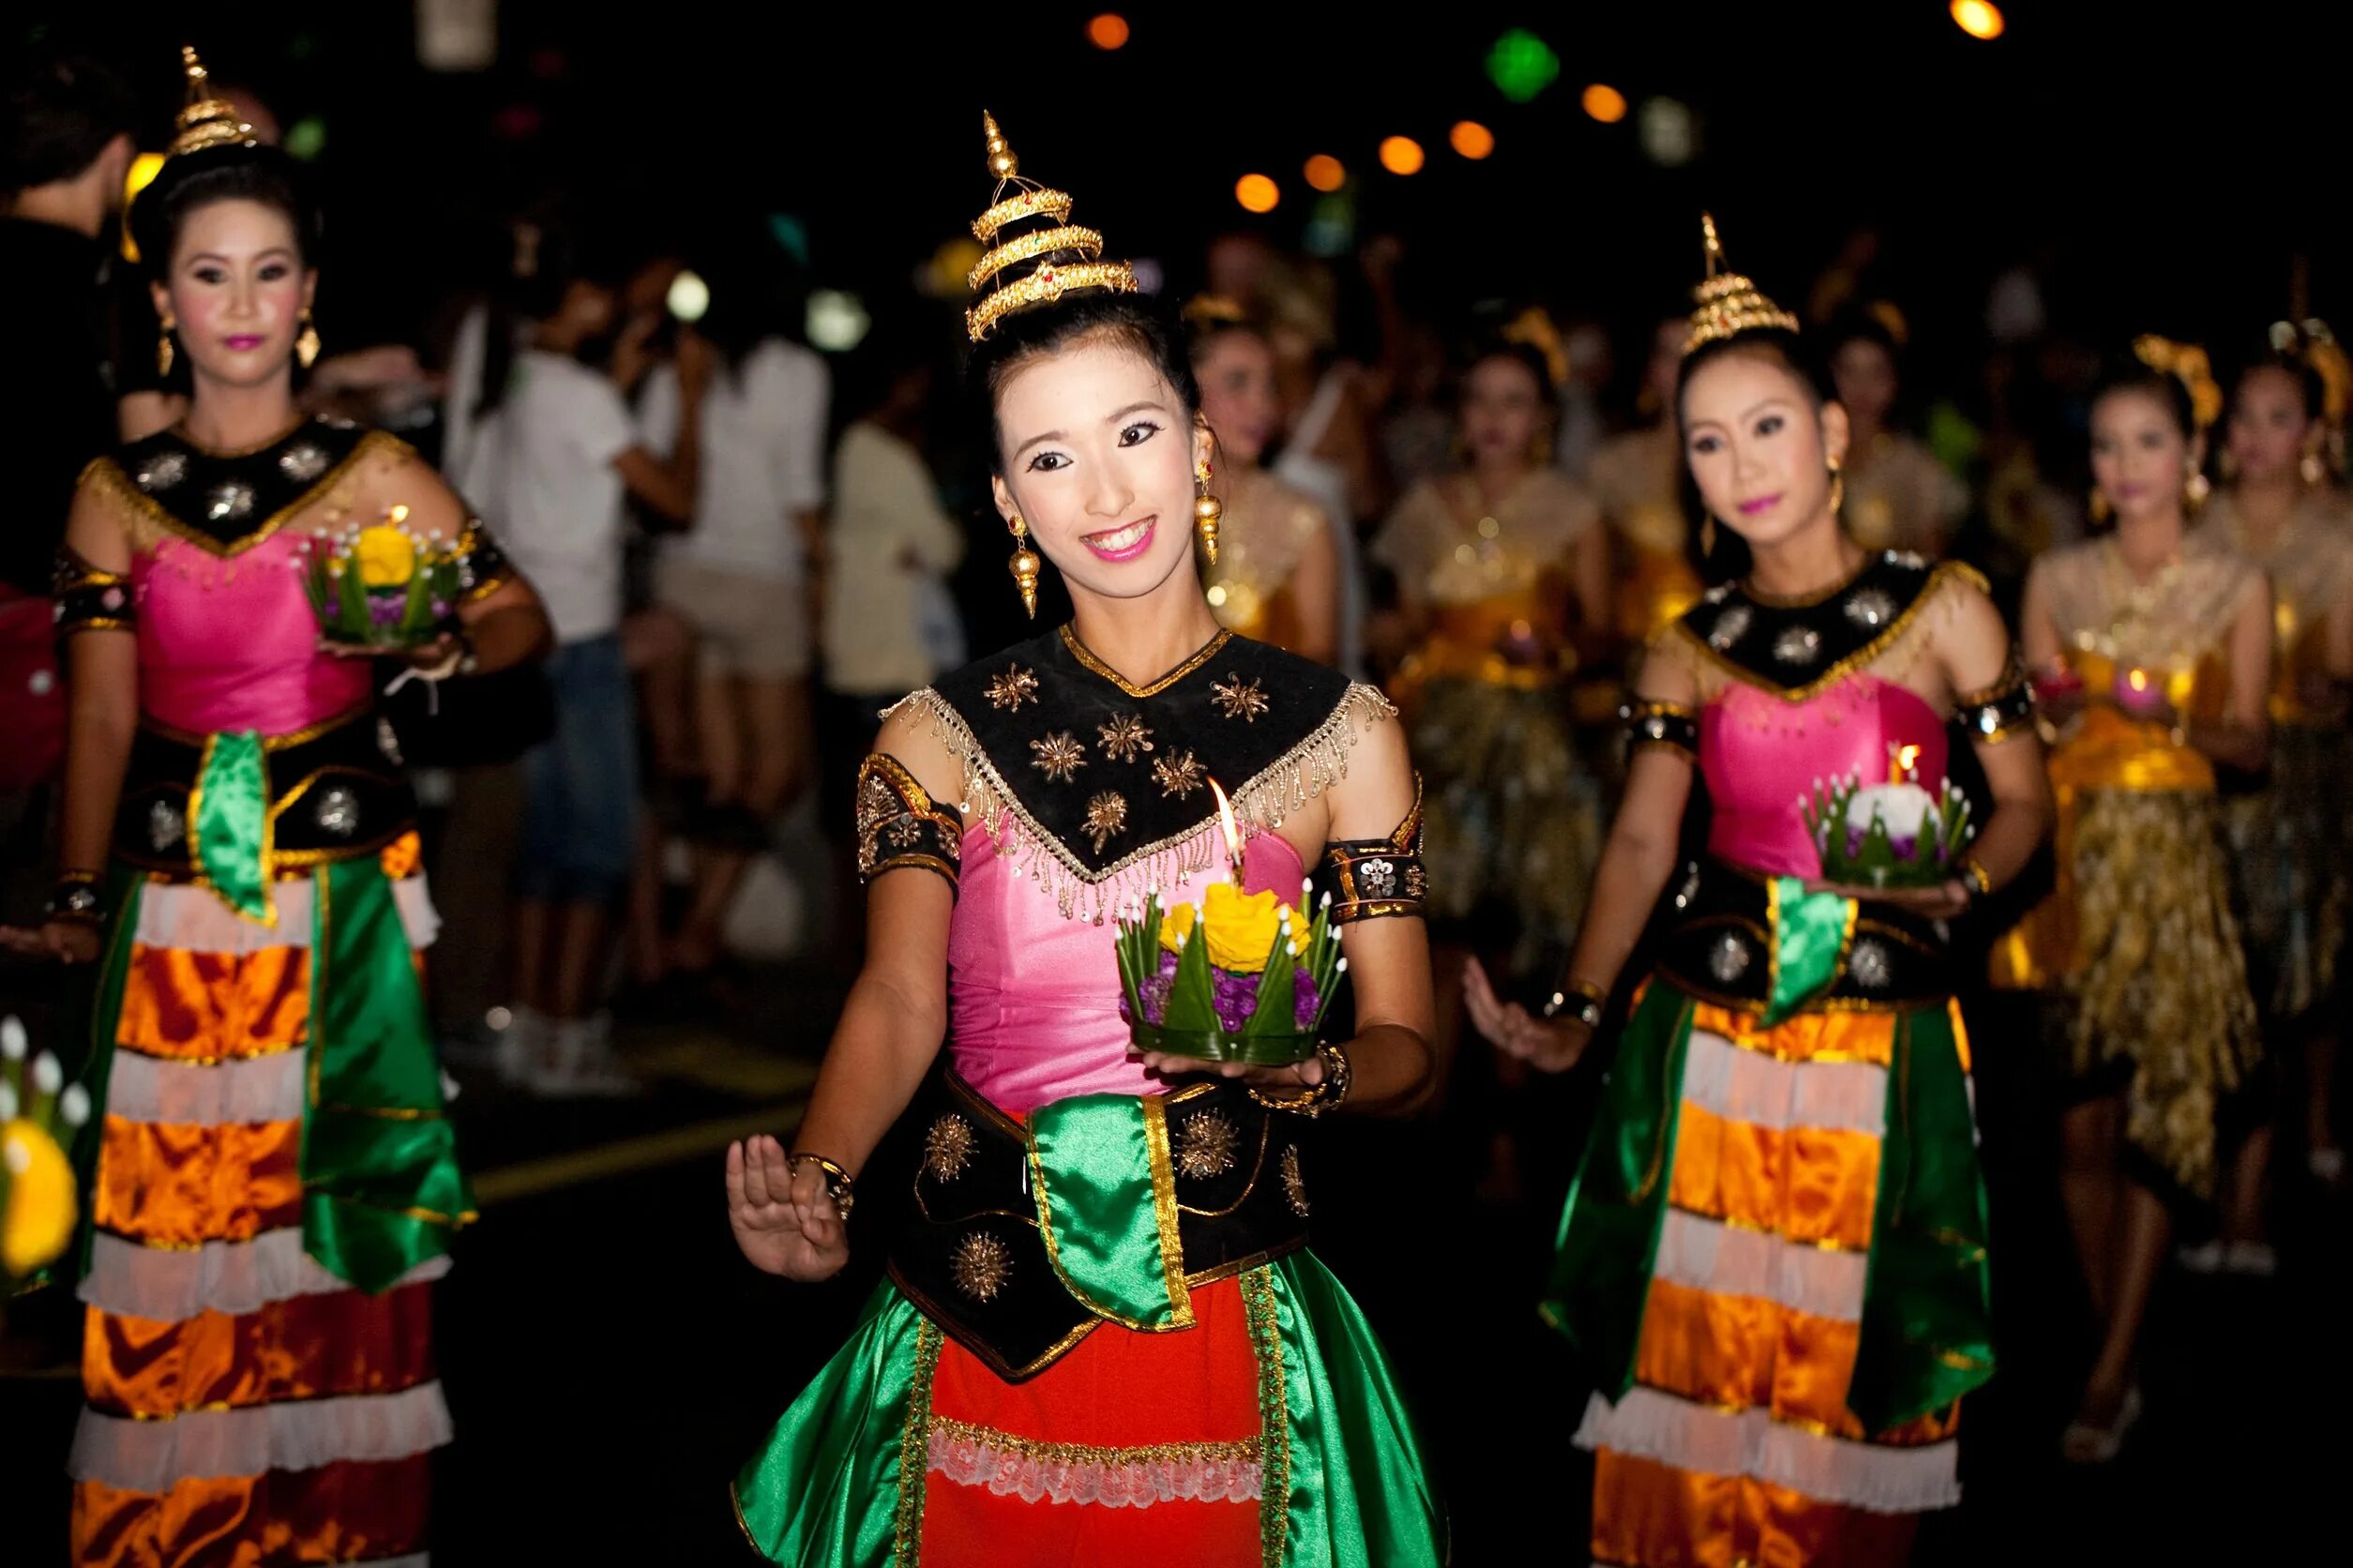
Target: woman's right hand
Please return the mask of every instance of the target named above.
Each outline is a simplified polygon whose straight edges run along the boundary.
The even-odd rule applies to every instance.
[[[730,1223],[739,1248],[754,1267],[801,1282],[820,1282],[837,1273],[849,1259],[846,1228],[828,1193],[822,1168],[812,1161],[794,1166],[778,1139],[763,1136],[732,1144],[727,1154],[726,1178]]]
[[[1546,1072],[1564,1072],[1575,1066],[1592,1039],[1592,1030],[1579,1019],[1564,1017],[1539,1020],[1518,1003],[1501,1003],[1477,959],[1467,960],[1464,972],[1464,998],[1475,1027],[1498,1048]]]
[[[72,965],[95,962],[103,947],[98,927],[83,921],[51,921],[36,928],[0,927],[0,949],[21,957]]]

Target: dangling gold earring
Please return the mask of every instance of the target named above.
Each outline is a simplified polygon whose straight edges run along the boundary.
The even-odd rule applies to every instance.
[[[1008,525],[1017,541],[1017,547],[1008,563],[1008,569],[1016,581],[1027,616],[1034,620],[1037,588],[1042,562],[1037,552],[1028,545],[1026,520],[1018,512],[1008,520]]]
[[[1830,477],[1829,506],[1834,518],[1838,516],[1843,506],[1844,493],[1844,484],[1841,462],[1833,458],[1828,464]]]
[[[169,376],[174,363],[175,352],[173,335],[176,328],[176,318],[167,312],[161,320],[156,356],[158,376]]]
[[[1207,563],[1214,566],[1217,561],[1217,540],[1223,510],[1222,503],[1209,492],[1208,487],[1213,474],[1205,460],[1197,466],[1197,483],[1199,487],[1195,508],[1197,529]]]
[[[2328,473],[2328,466],[2322,452],[2316,448],[2306,451],[2300,460],[2299,467],[2300,476],[2308,487],[2318,487],[2326,480]]]
[[[312,312],[309,307],[304,307],[299,318],[302,329],[294,343],[294,354],[300,367],[307,370],[313,366],[321,351],[321,341],[312,321]]]
[[[2188,505],[2194,509],[2202,506],[2211,494],[2212,484],[2202,471],[2194,468],[2184,482],[2184,498]]]
[[[2090,520],[2095,523],[2106,521],[2111,515],[2112,505],[2103,488],[2095,485],[2089,494],[2088,508]]]

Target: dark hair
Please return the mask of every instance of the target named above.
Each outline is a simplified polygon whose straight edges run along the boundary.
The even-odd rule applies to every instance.
[[[169,158],[158,176],[132,203],[129,224],[143,264],[151,277],[160,279],[168,274],[183,224],[193,212],[219,202],[241,200],[258,203],[286,215],[293,228],[298,255],[306,266],[316,262],[321,223],[301,166],[281,149],[267,145],[228,144]]]
[[[1477,367],[1489,361],[1500,360],[1515,364],[1528,371],[1534,381],[1540,402],[1549,409],[1559,406],[1559,390],[1553,382],[1551,365],[1542,350],[1534,345],[1493,336],[1476,344],[1463,359],[1457,380],[1465,384]]]
[[[2092,387],[2086,407],[2092,408],[2115,395],[2138,394],[2155,399],[2167,412],[2186,444],[2198,435],[2195,403],[2188,386],[2177,376],[2151,367],[2129,352],[2109,358]]]
[[[1686,353],[1678,374],[1675,411],[1678,431],[1684,430],[1682,405],[1689,387],[1698,371],[1710,364],[1737,353],[1754,354],[1778,362],[1798,383],[1816,411],[1837,399],[1824,362],[1813,356],[1795,330],[1776,327],[1749,328]],[[1699,530],[1693,531],[1686,551],[1703,580],[1712,585],[1742,577],[1753,561],[1746,543],[1728,526],[1715,528],[1713,548],[1702,550]],[[1681,489],[1686,518],[1705,518],[1705,506],[1687,461],[1682,464]]]
[[[2323,416],[2327,406],[2327,384],[2320,372],[2303,354],[2293,348],[2285,351],[2274,346],[2267,337],[2240,358],[2231,382],[2233,404],[2250,377],[2263,369],[2277,369],[2290,376],[2297,384],[2308,420]]]
[[[615,237],[579,220],[562,201],[549,201],[514,219],[506,230],[510,251],[501,279],[489,299],[482,379],[475,406],[477,415],[487,415],[502,404],[514,367],[517,342],[526,325],[555,313],[575,282],[618,290],[626,284],[635,263],[630,253]]]
[[[138,102],[125,79],[106,64],[88,56],[44,50],[18,62],[0,89],[0,190],[13,192],[77,176],[86,171],[115,138],[135,132],[138,123]]]
[[[1109,338],[1146,358],[1176,392],[1187,415],[1199,413],[1199,393],[1184,328],[1165,302],[1154,296],[1092,290],[1068,295],[1057,303],[1019,310],[1000,318],[988,337],[973,348],[966,362],[965,385],[976,429],[986,430],[990,472],[1002,474],[1002,436],[997,418],[997,394],[1013,372],[1029,360],[1059,353],[1091,338]]]
[[[768,339],[800,340],[805,335],[807,295],[806,280],[778,245],[765,234],[732,234],[691,255],[691,264],[711,288],[709,309],[695,329],[709,340],[731,369],[739,369],[751,352]]]

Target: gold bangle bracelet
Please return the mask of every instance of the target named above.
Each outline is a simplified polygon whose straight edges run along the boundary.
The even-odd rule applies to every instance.
[[[1955,866],[1956,873],[1974,886],[1979,896],[1990,896],[1995,888],[1990,875],[1985,868],[1972,858],[1964,856]]]

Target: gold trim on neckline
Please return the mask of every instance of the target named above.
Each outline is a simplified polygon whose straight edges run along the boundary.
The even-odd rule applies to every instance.
[[[167,433],[199,455],[214,460],[232,460],[256,456],[288,441],[315,421],[309,415],[305,415],[275,436],[259,444],[244,447],[215,449],[198,441],[187,430],[184,421],[175,423],[168,429]]]
[[[84,469],[81,482],[99,484],[166,533],[219,559],[232,559],[249,551],[274,536],[281,528],[345,479],[365,458],[381,451],[404,452],[411,450],[405,442],[382,430],[368,430],[353,450],[294,500],[247,533],[225,542],[189,524],[141,490],[113,456],[96,459]]]
[[[1141,686],[1133,684],[1087,648],[1067,623],[1060,628],[1063,644],[1083,668],[1113,684],[1130,698],[1142,699],[1157,695],[1199,669],[1223,649],[1235,634],[1230,629],[1221,628],[1211,641],[1179,665],[1152,683]]]
[[[1771,595],[1756,588],[1748,579],[1742,578],[1738,585],[1741,593],[1761,606],[1773,609],[1792,610],[1812,608],[1827,602],[1852,587],[1872,565],[1885,559],[1885,552],[1865,551],[1860,564],[1831,586],[1811,593],[1789,596]]]

